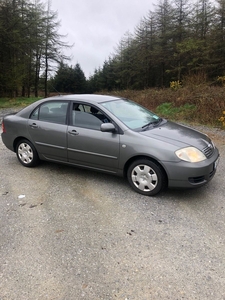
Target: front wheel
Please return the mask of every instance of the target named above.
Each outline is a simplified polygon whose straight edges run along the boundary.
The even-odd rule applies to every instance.
[[[165,173],[161,166],[150,160],[146,159],[141,159],[133,162],[129,167],[127,173],[128,182],[135,191],[141,194],[148,196],[153,196],[157,194],[161,191],[166,188],[167,184],[167,178]]]
[[[19,161],[23,166],[28,167],[32,167],[36,166],[39,162],[39,158],[36,150],[32,143],[27,140],[20,140],[17,145],[16,147],[16,151],[17,157]]]

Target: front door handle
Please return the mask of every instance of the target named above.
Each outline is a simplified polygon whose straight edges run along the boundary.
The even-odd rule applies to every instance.
[[[79,134],[76,130],[72,130],[67,132],[71,135],[79,135]]]
[[[29,125],[31,126],[29,127],[34,128],[38,128],[38,125],[35,123],[33,123]]]

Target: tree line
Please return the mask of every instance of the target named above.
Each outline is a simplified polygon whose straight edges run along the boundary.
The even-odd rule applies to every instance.
[[[0,0],[0,96],[29,96],[33,94],[37,97],[40,90],[44,91],[45,96],[50,92],[79,93],[90,93],[102,90],[142,89],[156,87],[168,87],[171,81],[184,81],[195,76],[199,76],[204,80],[212,82],[225,73],[225,0],[217,0],[213,1],[207,0],[160,0],[153,11],[149,10],[132,31],[124,34],[113,53],[105,61],[102,67],[95,69],[92,76],[87,80],[79,63],[74,66],[68,66],[69,57],[63,55],[63,49],[70,46],[63,41],[64,36],[58,34],[59,23],[57,19],[57,13],[51,10],[50,0],[45,4],[38,0]]]
[[[168,87],[173,80],[179,82],[197,76],[209,82],[214,82],[218,76],[225,76],[225,0],[217,0],[212,2],[209,0],[199,0],[195,1],[183,0],[160,0],[154,11],[149,11],[135,28],[133,33],[127,32],[123,37],[118,44],[114,54],[105,61],[102,68],[96,69],[93,75],[90,79],[91,86],[96,90],[109,89],[107,90],[122,89],[142,89],[156,87]]]
[[[51,10],[50,0],[45,4],[38,0],[28,1],[30,0],[1,0],[0,5],[0,92],[0,96],[4,96],[15,97],[19,95],[26,96],[33,94],[37,97],[41,85],[46,97],[48,90],[48,83],[49,75],[53,70],[53,65],[69,58],[62,54],[62,49],[69,46],[63,41],[63,37],[57,31],[60,24],[57,20],[57,13]]]

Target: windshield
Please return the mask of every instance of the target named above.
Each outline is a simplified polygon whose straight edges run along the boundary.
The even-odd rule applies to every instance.
[[[131,129],[136,130],[145,130],[146,128],[147,127],[151,125],[158,124],[161,119],[161,118],[156,115],[150,111],[134,102],[128,100],[122,99],[119,100],[102,103],[101,104],[108,110],[113,114],[128,127]]]

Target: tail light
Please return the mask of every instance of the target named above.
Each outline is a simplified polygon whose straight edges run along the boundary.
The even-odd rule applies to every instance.
[[[2,132],[5,133],[6,133],[6,129],[4,125],[4,121],[2,121]]]

